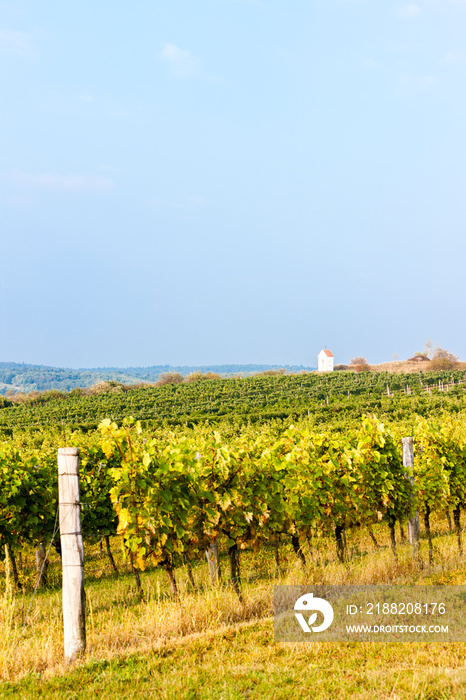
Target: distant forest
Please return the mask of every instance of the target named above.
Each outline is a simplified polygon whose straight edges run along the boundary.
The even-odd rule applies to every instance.
[[[198,371],[203,373],[212,372],[219,374],[223,377],[242,376],[250,376],[257,373],[271,370],[284,369],[288,372],[311,371],[317,368],[293,365],[220,365],[198,366],[180,366],[162,365],[147,367],[72,369],[17,363],[0,362],[0,395],[54,390],[67,391],[77,388],[84,388],[92,386],[98,382],[114,380],[126,384],[134,384],[143,382],[152,383],[157,381],[160,375],[171,372],[175,372],[185,376]]]

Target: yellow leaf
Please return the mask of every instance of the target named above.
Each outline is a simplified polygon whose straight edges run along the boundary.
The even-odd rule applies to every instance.
[[[146,566],[146,561],[143,556],[142,556],[138,553],[136,561],[137,561],[137,565],[140,570],[143,571],[145,570]]]
[[[117,530],[117,534],[121,535],[125,532],[128,526],[129,520],[129,513],[128,509],[124,508],[120,510],[119,515],[119,521]]]

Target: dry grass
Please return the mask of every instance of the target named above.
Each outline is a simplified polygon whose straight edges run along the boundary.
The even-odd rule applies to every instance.
[[[407,360],[405,361],[396,361],[378,364],[376,365],[370,365],[370,370],[373,372],[389,372],[399,374],[405,374],[423,372],[430,370],[430,360],[424,361],[411,361]]]
[[[138,597],[133,577],[127,572],[116,578],[111,575],[106,558],[94,547],[87,554],[87,650],[85,663],[107,661],[134,654],[149,654],[154,650],[224,633],[272,616],[273,587],[277,584],[390,584],[466,584],[465,560],[459,559],[455,537],[446,533],[444,523],[438,521],[434,565],[421,567],[411,559],[409,545],[400,546],[398,563],[394,561],[388,543],[388,532],[381,526],[374,529],[381,548],[376,550],[365,531],[356,531],[348,537],[349,561],[343,565],[336,560],[333,542],[323,539],[312,542],[312,551],[306,551],[308,566],[304,571],[289,547],[281,548],[284,570],[276,573],[271,551],[245,552],[242,556],[244,603],[240,603],[229,584],[213,588],[208,579],[207,567],[201,561],[193,567],[197,590],[191,590],[185,569],[178,570],[180,601],[175,601],[170,597],[163,572],[158,569],[145,573],[142,578],[144,593],[142,600]],[[62,660],[63,638],[59,577],[59,558],[51,566],[51,588],[37,593],[27,624],[23,631],[22,624],[32,593],[13,593],[8,570],[0,597],[0,679],[14,681],[32,673],[48,679],[66,673],[67,669]]]
[[[370,372],[389,372],[399,374],[406,374],[431,371],[435,370],[430,360],[423,360],[419,361],[409,360],[404,361],[397,361],[378,364],[374,365],[370,365]],[[466,362],[454,362],[454,369],[466,370]]]
[[[424,361],[395,361],[378,364],[368,364],[367,367],[368,371],[375,373],[376,372],[388,372],[398,374],[406,374],[431,371],[432,369],[430,360]],[[345,366],[345,371],[350,371],[357,372],[360,365],[355,365],[349,364]],[[466,363],[457,362],[455,366],[458,369],[466,369]],[[326,374],[321,372],[315,372],[315,374]]]

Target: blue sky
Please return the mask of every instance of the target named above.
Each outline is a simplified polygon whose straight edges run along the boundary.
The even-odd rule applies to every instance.
[[[271,363],[315,365],[318,351],[328,345],[339,363],[361,354],[373,363],[411,356],[429,339],[466,359],[465,311],[466,209],[466,0],[419,0],[413,3],[366,0],[189,0],[122,2],[0,0],[0,228],[2,235],[0,286],[0,359],[72,367],[172,364]]]

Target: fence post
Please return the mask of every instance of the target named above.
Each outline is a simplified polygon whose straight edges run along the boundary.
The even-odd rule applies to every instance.
[[[62,557],[62,590],[64,633],[64,650],[65,658],[68,662],[72,662],[85,651],[86,643],[85,620],[84,565],[84,551],[81,531],[79,481],[79,449],[74,447],[58,449],[59,503],[60,537]]]
[[[414,499],[414,468],[413,445],[413,437],[402,437],[403,457],[403,466],[405,469],[404,477],[409,480],[411,487],[410,502],[411,500],[410,515],[408,522],[408,538],[413,550],[413,555],[418,555],[419,551],[419,539],[420,535],[419,514],[417,510],[413,512],[412,509],[412,502]]]
[[[218,548],[217,540],[215,540],[208,548],[205,553],[207,559],[209,572],[212,583],[217,583],[220,579],[220,570]]]

